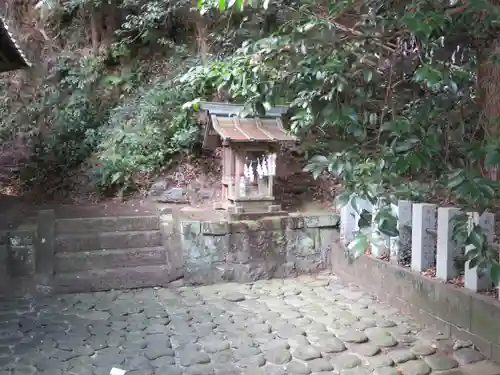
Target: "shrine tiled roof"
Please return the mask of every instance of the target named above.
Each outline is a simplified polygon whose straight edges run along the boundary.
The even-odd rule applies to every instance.
[[[30,67],[30,64],[21,50],[8,28],[6,21],[0,16],[0,72],[4,72],[14,70],[26,68]]]
[[[266,142],[271,142],[296,141],[297,138],[287,133],[283,126],[281,116],[287,111],[287,107],[278,107],[272,108],[262,117],[249,117],[243,118],[239,116],[243,110],[243,106],[232,104],[203,102],[199,107],[208,112],[210,123],[206,130],[206,137],[217,135],[223,140],[238,142],[251,142],[255,141]]]
[[[222,139],[238,142],[261,141],[268,142],[291,141],[295,141],[296,138],[288,134],[282,125],[280,118],[271,119],[267,118],[262,119],[258,118],[240,118],[236,116],[228,117],[223,117],[212,115],[211,118],[214,130],[217,132]]]

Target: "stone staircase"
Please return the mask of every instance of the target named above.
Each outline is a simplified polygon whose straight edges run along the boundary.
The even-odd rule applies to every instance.
[[[54,287],[57,292],[76,292],[143,287],[164,285],[170,281],[167,274],[165,249],[162,237],[160,216],[150,216],[94,217],[82,218],[60,218],[55,220],[54,237]]]

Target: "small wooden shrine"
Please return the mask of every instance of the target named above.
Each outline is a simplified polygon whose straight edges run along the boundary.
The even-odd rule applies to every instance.
[[[274,179],[276,175],[277,156],[281,143],[297,143],[297,138],[287,134],[282,122],[282,115],[287,112],[287,107],[276,107],[268,111],[264,117],[255,117],[241,118],[240,113],[244,110],[243,106],[219,103],[207,103],[200,104],[200,109],[206,112],[203,147],[209,149],[223,147],[222,200],[215,205],[215,209],[223,209],[227,210],[231,218],[253,218],[266,215],[286,215],[274,198]]]
[[[13,70],[22,69],[30,67],[29,63],[25,56],[17,44],[14,38],[10,32],[4,19],[0,15],[0,73]]]

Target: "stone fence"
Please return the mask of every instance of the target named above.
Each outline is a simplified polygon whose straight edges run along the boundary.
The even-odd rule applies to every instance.
[[[377,232],[376,228],[372,229],[372,236],[375,242],[371,247],[371,252],[375,257],[384,258],[395,264],[408,264],[413,272],[423,272],[435,267],[437,279],[446,282],[458,276],[461,272],[458,267],[460,258],[464,258],[465,250],[458,247],[452,237],[454,222],[454,217],[460,213],[459,209],[451,207],[439,207],[435,204],[421,203],[414,203],[404,200],[400,200],[397,205],[392,205],[393,214],[398,218],[398,225],[399,237],[393,238],[386,237]],[[464,269],[464,287],[474,292],[491,289],[493,285],[489,275],[477,272],[477,266],[472,268],[466,263]],[[341,238],[345,245],[352,241],[357,228],[359,216],[349,204],[341,208]],[[475,212],[468,213],[469,224],[479,225],[485,233],[489,242],[493,242],[495,223],[494,214],[486,212],[481,215]],[[374,209],[364,200],[359,206],[370,212]]]
[[[371,244],[371,254],[364,256],[350,264],[342,251],[332,253],[332,268],[335,273],[375,293],[381,298],[413,314],[425,323],[433,325],[444,333],[451,334],[460,339],[471,340],[486,356],[500,361],[500,303],[495,297],[478,292],[487,291],[492,292],[493,284],[489,276],[478,274],[476,268],[469,268],[469,264],[463,264],[465,250],[456,245],[452,238],[454,218],[461,211],[452,207],[439,207],[433,204],[399,201],[397,205],[392,205],[392,210],[398,219],[399,238],[389,238],[382,235],[375,228],[371,229],[375,243]],[[341,243],[346,246],[355,238],[359,216],[349,204],[340,210],[341,223],[340,228]],[[468,213],[469,227],[473,223],[482,227],[490,243],[494,237],[494,215],[490,213],[481,214],[472,212]],[[366,202],[361,202],[357,206],[372,213],[375,209]],[[463,276],[463,285],[456,285],[456,276]],[[462,258],[462,265],[458,262],[456,258]]]

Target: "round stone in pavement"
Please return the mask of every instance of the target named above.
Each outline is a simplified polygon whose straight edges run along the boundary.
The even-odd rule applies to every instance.
[[[234,353],[235,358],[244,358],[260,354],[261,350],[257,347],[251,346],[242,346],[235,350]]]
[[[386,355],[385,354],[381,354],[370,358],[368,360],[369,366],[376,369],[377,368],[389,367],[393,365],[394,364],[393,360]]]
[[[234,365],[226,365],[222,366],[216,366],[214,369],[215,375],[242,375],[242,371],[241,369]],[[169,374],[165,373],[165,375]],[[160,375],[162,374],[157,374]]]
[[[306,361],[318,358],[322,357],[321,356],[321,352],[317,349],[312,346],[307,345],[309,346],[300,346],[295,349],[293,355],[298,359]]]
[[[236,292],[228,292],[223,295],[223,298],[228,301],[233,302],[240,302],[245,300],[245,296],[243,294]]]
[[[230,348],[230,344],[228,341],[224,341],[216,340],[214,339],[203,343],[203,347],[206,352],[209,353],[214,353],[226,350]]]
[[[179,354],[180,364],[183,366],[190,366],[198,364],[205,364],[210,362],[210,358],[207,353],[203,352],[195,351],[184,351]]]
[[[370,375],[372,374],[370,370],[361,367],[357,367],[355,368],[343,370],[340,373],[340,375]]]
[[[277,348],[266,351],[265,354],[267,361],[274,364],[283,364],[287,363],[291,361],[292,357],[289,351],[283,346],[281,347],[277,347]]]
[[[340,370],[345,369],[350,369],[358,366],[362,364],[360,358],[352,354],[342,354],[332,359],[335,368]]]
[[[157,370],[154,372],[157,374],[179,375],[182,375],[182,370],[180,367],[174,366],[165,366],[161,367],[157,367]]]
[[[267,375],[286,375],[285,367],[272,365],[267,365],[263,368],[264,370],[264,374]]]
[[[478,351],[471,348],[463,348],[456,351],[455,351],[453,355],[460,365],[464,365],[472,363],[478,362],[484,359],[484,356],[479,352]]]
[[[397,345],[397,341],[390,333],[382,332],[378,332],[368,336],[370,340],[374,344],[381,347],[393,347]]]
[[[348,348],[352,351],[356,353],[366,357],[370,357],[374,356],[380,352],[380,348],[370,343],[365,343],[363,344],[353,344]]]
[[[264,366],[266,362],[264,355],[260,354],[256,355],[255,355],[239,359],[237,363],[238,366],[242,368],[246,368],[259,367]]]
[[[315,345],[321,352],[328,353],[338,353],[342,352],[346,350],[346,347],[344,343],[340,340],[334,337],[330,338],[322,338],[316,342],[315,341]]]
[[[415,355],[410,351],[406,349],[397,349],[389,352],[388,353],[389,357],[397,364],[407,362],[416,359]]]
[[[309,375],[311,372],[310,368],[306,365],[297,361],[292,361],[286,365],[286,374],[289,375]]]
[[[419,341],[415,343],[410,350],[414,355],[419,356],[426,356],[434,354],[437,350],[430,345],[424,342]]]
[[[211,361],[216,364],[220,364],[233,363],[235,362],[235,358],[233,354],[233,351],[229,350],[224,350],[226,351],[222,351],[215,353],[211,354]]]
[[[427,375],[431,373],[431,369],[424,361],[420,360],[413,360],[402,364],[398,366],[399,369],[402,375]]]
[[[173,350],[169,348],[155,347],[150,347],[148,346],[144,353],[145,357],[149,359],[150,360],[154,360],[161,357],[172,357],[174,356],[174,352]]]
[[[33,366],[23,365],[16,365],[16,366],[12,374],[15,375],[33,375],[37,373],[37,369]]]
[[[127,371],[126,375],[152,375],[153,373],[152,369],[135,369],[137,370]]]
[[[310,345],[310,341],[304,336],[300,335],[296,336],[293,336],[288,338],[287,340],[291,347],[296,348],[302,346],[306,346]]]
[[[384,328],[388,328],[395,327],[396,325],[396,323],[390,320],[380,319],[376,321],[376,325],[379,327]]]
[[[211,375],[215,373],[214,365],[210,364],[198,364],[186,368],[185,370],[184,368],[184,374],[191,375]]]
[[[347,330],[347,331],[340,334],[338,335],[339,339],[345,342],[352,343],[362,343],[368,341],[368,338],[363,332],[355,330]]]
[[[295,336],[305,336],[306,332],[302,329],[290,324],[286,324],[279,326],[275,327],[277,332],[277,334],[280,338],[285,339],[291,338]]]
[[[448,356],[443,355],[439,354],[433,354],[435,355],[428,356],[424,358],[425,361],[433,370],[438,371],[450,370],[455,368],[458,367],[458,362],[454,359]]]
[[[396,368],[392,367],[380,367],[382,368],[378,368],[374,371],[373,375],[401,375],[401,374]]]
[[[313,373],[315,373],[333,371],[333,367],[331,363],[326,360],[322,358],[318,358],[307,362],[307,364]]]
[[[175,359],[172,357],[160,357],[150,362],[153,367],[158,368],[172,368],[175,363]]]
[[[264,351],[276,349],[280,348],[289,349],[290,349],[290,345],[289,344],[286,340],[279,339],[275,339],[273,340],[272,340],[263,345],[262,347]]]

